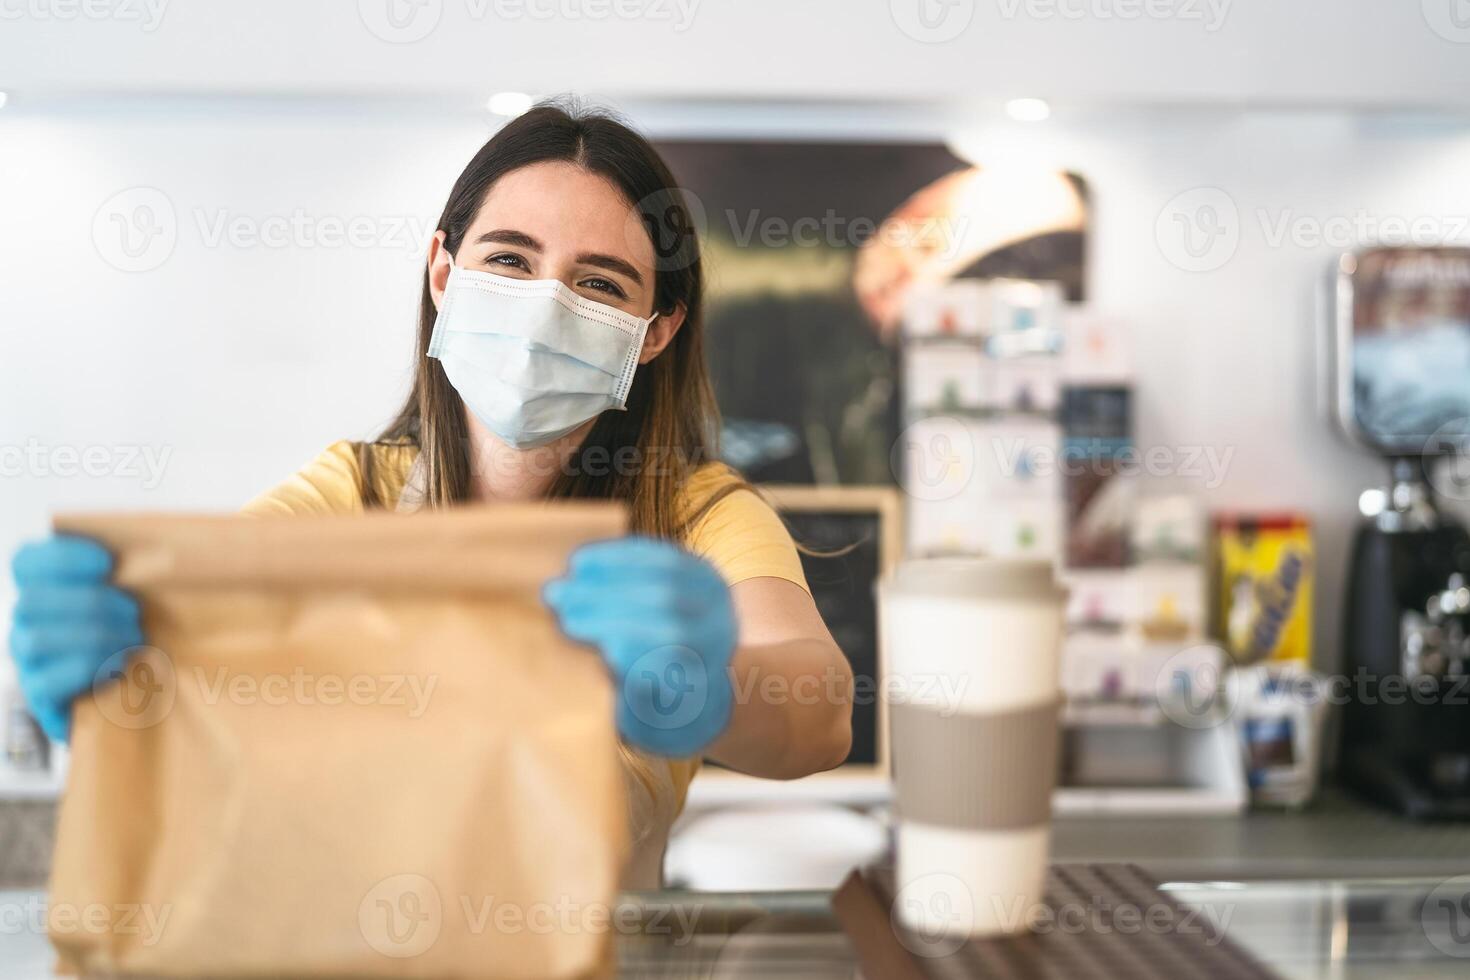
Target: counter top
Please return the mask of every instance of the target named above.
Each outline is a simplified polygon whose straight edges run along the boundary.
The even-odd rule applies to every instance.
[[[1447,881],[1441,877],[1385,880],[1337,879],[1283,881],[1177,881],[1165,883],[1160,891],[1198,914],[1199,927],[1225,937],[1271,971],[1288,980],[1366,980],[1466,976],[1470,971],[1470,920],[1455,919],[1470,900],[1469,876]],[[618,958],[623,976],[852,978],[858,967],[856,955],[832,910],[830,892],[713,893],[663,891],[627,894],[620,900]],[[49,979],[52,959],[44,932],[26,925],[40,920],[45,900],[37,891],[0,892],[0,909],[8,926],[0,931],[0,962],[8,979],[43,980]],[[1111,976],[1102,965],[1092,975]]]
[[[1253,811],[1239,816],[1137,817],[1092,816],[1057,819],[1054,824],[1052,856],[1058,863],[1135,863],[1159,879],[1401,877],[1470,873],[1470,824],[1430,824],[1413,822],[1365,804],[1331,789],[1306,811]],[[0,887],[33,887],[44,883],[54,821],[54,803],[38,801],[0,801]]]
[[[1444,876],[1470,873],[1470,823],[1418,823],[1365,804],[1336,790],[1327,790],[1313,806],[1299,812],[1259,810],[1231,817],[1096,817],[1059,819],[1054,823],[1052,857],[1057,862],[1118,862],[1138,864],[1158,879],[1358,878]]]

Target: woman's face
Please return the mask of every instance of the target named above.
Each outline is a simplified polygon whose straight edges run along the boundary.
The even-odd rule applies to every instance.
[[[527,166],[504,175],[492,186],[453,260],[462,268],[520,279],[555,279],[585,298],[646,318],[652,314],[655,294],[654,249],[637,213],[615,185],[604,178],[567,162],[546,162]],[[660,316],[649,329],[640,363],[647,363],[666,346],[683,317],[682,309]],[[441,231],[430,254],[430,286],[435,305],[440,304],[450,269]]]
[[[526,166],[502,176],[490,189],[452,261],[463,268],[518,279],[555,279],[587,299],[645,318],[652,315],[655,295],[655,250],[638,212],[614,184],[571,163],[549,162]],[[477,445],[517,457],[548,453],[553,457],[575,448],[594,424],[594,418],[550,447],[525,451],[512,450],[466,408],[466,423]],[[661,311],[647,328],[638,363],[646,365],[666,349],[685,320],[686,310],[682,304],[672,311]],[[431,297],[437,309],[442,302],[452,263],[441,230],[431,244],[428,269]],[[511,488],[497,487],[496,495],[534,495],[545,488],[538,483]]]

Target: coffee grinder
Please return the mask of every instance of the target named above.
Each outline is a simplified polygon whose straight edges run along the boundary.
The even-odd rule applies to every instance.
[[[1470,248],[1384,248],[1341,255],[1331,277],[1328,356],[1329,403],[1336,425],[1357,444],[1387,459],[1392,482],[1359,497],[1363,519],[1353,543],[1344,612],[1343,714],[1338,768],[1342,781],[1356,794],[1417,819],[1470,819],[1470,534],[1444,507],[1470,497]]]

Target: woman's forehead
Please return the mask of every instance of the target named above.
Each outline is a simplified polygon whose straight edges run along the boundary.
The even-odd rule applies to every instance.
[[[608,179],[569,162],[545,162],[522,167],[503,176],[491,186],[465,239],[470,243],[483,233],[501,230],[518,231],[536,240],[547,253],[614,255],[650,273],[653,269],[654,249],[638,212],[618,187]]]

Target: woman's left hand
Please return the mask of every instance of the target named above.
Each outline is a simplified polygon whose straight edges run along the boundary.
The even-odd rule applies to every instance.
[[[661,755],[677,757],[696,755],[723,732],[729,722],[733,699],[728,668],[737,643],[737,625],[729,589],[714,567],[671,543],[651,538],[632,537],[584,546],[572,555],[568,575],[547,584],[543,596],[568,636],[598,647],[618,684],[617,724],[620,734],[630,743]]]

